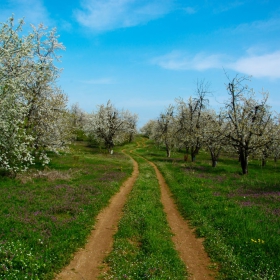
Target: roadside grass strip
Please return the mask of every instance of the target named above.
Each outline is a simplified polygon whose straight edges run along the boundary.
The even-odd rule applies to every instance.
[[[186,279],[187,275],[185,266],[179,257],[177,252],[171,239],[172,235],[166,219],[160,199],[161,194],[155,172],[153,168],[147,161],[142,158],[133,156],[139,165],[139,176],[124,208],[124,212],[118,226],[118,230],[114,237],[114,242],[113,249],[106,259],[105,264],[106,272],[100,277],[103,279],[181,279]]]
[[[50,165],[46,170],[41,167],[39,171],[33,170],[16,179],[0,177],[0,279],[26,279],[30,280],[37,279],[43,280],[48,279],[53,279],[54,273],[67,264],[77,249],[83,246],[94,225],[97,214],[108,204],[109,200],[119,189],[121,185],[132,172],[131,160],[120,152],[110,156],[100,153],[99,149],[88,148],[82,141],[73,146],[70,152],[60,156],[52,155],[52,160]]]
[[[138,153],[143,155],[154,162],[164,176],[182,215],[187,219],[196,230],[197,236],[205,238],[204,245],[213,263],[219,270],[218,279],[241,279],[264,280],[280,280],[280,191],[279,184],[280,180],[279,169],[279,164],[271,162],[263,169],[257,161],[250,162],[250,173],[245,176],[240,175],[238,163],[235,159],[226,158],[221,160],[216,168],[209,166],[210,160],[208,155],[202,152],[195,163],[184,162],[182,154],[174,153],[171,159],[164,158],[164,151],[151,146],[144,149],[137,149]]]

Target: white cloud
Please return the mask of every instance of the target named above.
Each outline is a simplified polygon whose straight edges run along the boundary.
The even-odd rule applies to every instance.
[[[277,51],[272,53],[260,55],[252,55],[247,57],[243,57],[239,59],[235,62],[227,65],[227,67],[232,69],[238,72],[241,72],[258,78],[263,77],[268,77],[273,79],[278,78],[280,78],[280,51]]]
[[[199,53],[193,56],[192,55],[176,51],[170,53],[153,59],[151,63],[156,64],[163,68],[173,70],[206,70],[212,68],[219,68],[223,67],[222,62],[225,56],[218,54],[207,55],[204,53]]]
[[[2,8],[0,17],[0,21],[5,21],[9,18],[14,14],[15,19],[17,20],[23,18],[24,18],[26,23],[30,24],[31,23],[35,25],[42,23],[45,25],[49,25],[53,24],[49,17],[47,10],[43,4],[43,0],[12,0],[5,6],[7,7]]]
[[[95,31],[102,31],[111,30],[124,27],[129,27],[139,25],[160,17],[168,13],[171,9],[173,0],[104,0],[83,0],[82,5],[83,9],[77,10],[74,13],[77,20],[81,25],[88,27]]]
[[[171,70],[194,70],[201,71],[209,69],[215,69],[220,68],[231,69],[238,72],[253,76],[257,78],[266,77],[274,79],[276,78],[280,78],[280,51],[277,51],[270,53],[255,55],[252,52],[253,47],[248,54],[244,57],[236,58],[221,54],[211,54],[199,53],[195,55],[192,55],[176,51],[170,53],[153,59],[151,63],[158,65],[163,68]]]

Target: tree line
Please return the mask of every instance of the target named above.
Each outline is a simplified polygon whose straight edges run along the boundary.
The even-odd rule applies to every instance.
[[[279,158],[280,152],[280,122],[279,114],[273,112],[267,103],[268,99],[268,92],[260,92],[261,98],[257,99],[256,94],[253,89],[248,87],[247,83],[251,77],[237,75],[231,80],[226,73],[228,80],[226,87],[228,95],[228,99],[218,113],[209,107],[209,100],[206,98],[210,95],[209,84],[203,80],[197,82],[195,94],[186,101],[181,98],[175,99],[175,104],[170,104],[166,110],[155,120],[151,120],[141,128],[141,132],[160,145],[164,145],[167,157],[170,157],[172,149],[184,149],[193,162],[202,148],[209,150],[212,162],[212,166],[215,167],[222,151],[234,153],[238,156],[241,166],[243,175],[248,173],[248,166],[249,156],[259,158],[264,166],[269,156],[274,158],[275,160]]]
[[[86,113],[75,103],[69,110],[67,96],[57,85],[61,70],[55,64],[60,61],[59,52],[66,49],[59,40],[56,29],[49,30],[42,23],[37,27],[31,25],[32,30],[26,35],[22,34],[24,20],[16,24],[13,16],[6,22],[0,24],[0,170],[13,175],[26,170],[37,162],[44,165],[50,162],[49,151],[57,153],[66,149],[71,141],[84,137],[105,147],[109,153],[113,153],[113,148],[116,144],[131,142],[137,131],[138,116],[126,110],[119,110],[109,101],[105,104],[98,106],[96,110],[91,113]],[[257,99],[254,90],[248,87],[249,77],[236,75],[233,79],[228,78],[226,86],[228,99],[218,113],[209,107],[208,97],[210,93],[210,85],[203,80],[197,82],[195,94],[186,101],[181,98],[175,99],[175,104],[170,104],[166,110],[155,120],[151,120],[141,128],[141,132],[152,139],[158,144],[165,146],[167,157],[171,156],[171,151],[175,149],[184,149],[193,162],[201,149],[208,149],[212,160],[212,166],[215,167],[222,151],[234,153],[238,155],[243,174],[247,174],[249,156],[260,158],[264,166],[268,157],[279,158],[280,152],[279,138],[280,120],[279,115],[271,110],[267,103],[269,93],[261,92],[261,98]]]

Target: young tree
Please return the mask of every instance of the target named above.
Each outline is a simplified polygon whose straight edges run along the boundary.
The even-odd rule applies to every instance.
[[[248,86],[243,83],[250,79],[246,76],[240,77],[237,75],[227,84],[227,90],[230,97],[228,101],[226,102],[223,114],[227,121],[227,124],[223,132],[225,136],[234,148],[239,157],[243,174],[248,174],[248,159],[250,154],[258,152],[266,146],[273,142],[272,131],[272,127],[269,125],[273,116],[270,109],[267,105],[268,93],[262,92],[262,99],[259,101],[255,99],[255,94],[253,90],[248,88]]]

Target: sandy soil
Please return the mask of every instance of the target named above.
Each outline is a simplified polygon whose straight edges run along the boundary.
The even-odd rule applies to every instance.
[[[209,258],[205,251],[202,243],[204,239],[197,239],[194,233],[194,230],[190,228],[187,222],[180,214],[172,198],[168,187],[163,177],[156,166],[151,161],[150,163],[155,169],[161,190],[161,198],[164,209],[166,213],[168,222],[174,235],[173,236],[173,241],[175,245],[176,250],[178,251],[181,258],[186,265],[189,275],[189,279],[196,280],[210,280],[215,279],[212,271],[208,267],[211,263]]]
[[[89,280],[96,279],[100,272],[100,267],[105,256],[111,251],[113,243],[113,236],[117,229],[117,224],[121,217],[123,207],[126,201],[127,197],[133,186],[138,176],[138,166],[137,162],[133,160],[134,170],[132,175],[122,186],[117,194],[110,200],[110,204],[97,216],[97,220],[94,229],[89,237],[84,249],[80,249],[75,255],[73,259],[68,266],[63,269],[60,274],[56,276],[55,280]]]

